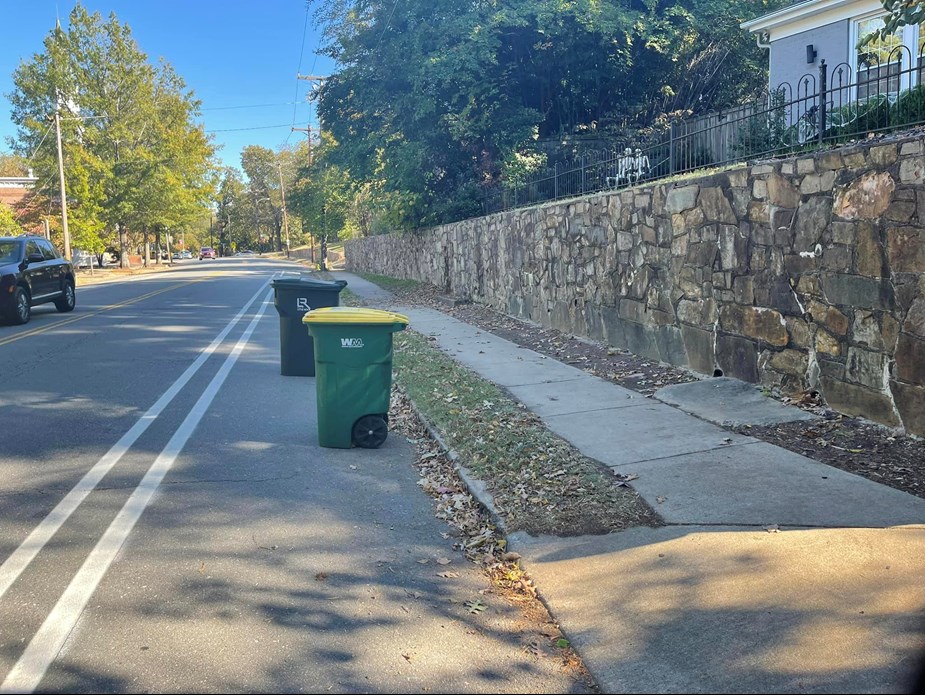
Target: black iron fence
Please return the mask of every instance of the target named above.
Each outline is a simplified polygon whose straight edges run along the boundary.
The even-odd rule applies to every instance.
[[[875,134],[901,130],[925,123],[925,44],[917,56],[903,45],[886,52],[871,51],[856,69],[844,62],[830,69],[822,60],[817,74],[805,74],[795,85],[784,83],[758,101],[724,112],[672,123],[661,134],[643,142],[622,143],[620,147],[588,152],[573,160],[553,165],[489,191],[484,200],[485,214],[649,182],[692,171],[747,161],[811,151],[836,143],[845,143]]]

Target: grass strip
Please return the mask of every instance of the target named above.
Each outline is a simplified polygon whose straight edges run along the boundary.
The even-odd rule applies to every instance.
[[[387,276],[368,273],[358,273],[354,273],[364,279],[375,284],[384,289],[397,294],[409,291],[413,291],[420,287],[423,283],[415,280],[394,278]]]
[[[584,456],[568,443],[549,431],[538,417],[493,384],[460,365],[434,345],[432,340],[410,329],[395,335],[394,378],[426,418],[441,430],[448,446],[457,451],[463,464],[488,487],[509,531],[524,530],[534,535],[545,534],[563,536],[606,533],[638,525],[660,525],[660,519],[635,491],[622,482],[605,466]]]

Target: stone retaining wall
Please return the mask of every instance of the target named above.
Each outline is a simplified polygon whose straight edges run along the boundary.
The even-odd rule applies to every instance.
[[[425,281],[511,314],[708,375],[719,373],[793,392],[816,388],[834,409],[925,436],[925,141],[919,137],[866,144],[731,170],[705,177],[589,196],[451,224],[409,235],[390,235],[354,240],[346,243],[347,269]]]

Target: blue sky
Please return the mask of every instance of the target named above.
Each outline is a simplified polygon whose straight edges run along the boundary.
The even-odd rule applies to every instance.
[[[202,123],[213,133],[222,163],[240,168],[240,151],[245,145],[256,144],[275,149],[287,141],[294,144],[306,134],[291,131],[292,124],[304,128],[310,122],[317,126],[314,107],[305,101],[311,83],[296,79],[296,73],[326,75],[334,69],[331,59],[316,54],[320,40],[310,13],[307,25],[305,0],[264,0],[245,2],[241,0],[86,0],[80,4],[107,17],[113,11],[121,22],[128,24],[139,47],[153,62],[162,56],[175,68],[202,102]],[[42,41],[60,16],[63,25],[75,3],[67,0],[0,0],[0,151],[9,152],[7,137],[15,134],[7,96],[13,89],[12,75],[22,59],[27,61],[43,48]]]

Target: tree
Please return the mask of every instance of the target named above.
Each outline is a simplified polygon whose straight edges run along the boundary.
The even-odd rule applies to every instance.
[[[247,197],[245,193],[245,187],[240,174],[236,169],[229,167],[224,170],[213,201],[215,208],[216,222],[220,230],[219,237],[219,255],[230,255],[237,246],[243,248],[250,245],[248,241],[252,238],[246,234],[250,226],[245,215],[247,206]]]
[[[330,135],[325,133],[312,161],[298,170],[296,179],[286,200],[292,212],[301,219],[303,227],[312,230],[314,236],[321,241],[323,247],[330,241],[352,235],[351,205],[355,191],[348,172],[329,160],[330,153],[337,147]]]
[[[271,242],[275,250],[281,250],[282,246],[281,236],[283,221],[277,154],[270,149],[255,145],[251,145],[244,148],[241,155],[242,168],[248,179],[249,192],[254,208],[254,217],[255,227],[259,227],[261,218],[265,209],[269,212],[267,219],[272,226],[273,233]],[[259,229],[255,229],[255,234],[259,235]]]
[[[0,153],[0,177],[20,177],[25,176],[28,172],[28,161],[25,157],[21,157],[13,154],[8,154]]]
[[[74,177],[74,216],[82,244],[95,249],[109,244],[117,233],[125,265],[129,243],[147,239],[148,229],[172,228],[200,215],[211,190],[214,147],[196,120],[200,106],[177,73],[165,61],[153,66],[132,37],[130,28],[111,14],[107,20],[77,4],[70,14],[67,29],[58,26],[44,39],[44,50],[21,64],[14,74],[14,91],[9,95],[13,120],[18,126],[15,148],[21,155],[35,151],[34,167],[38,176],[57,188],[55,153],[52,146],[39,147],[54,112],[61,113],[66,175]]]
[[[23,234],[24,230],[20,225],[17,220],[13,210],[5,204],[0,201],[0,236],[13,236]]]
[[[785,0],[490,0],[460,4],[451,0],[404,0],[400,3],[370,0],[315,0],[326,41],[325,52],[341,66],[318,90],[318,114],[337,146],[329,151],[327,161],[348,173],[368,219],[390,221],[400,228],[411,228],[481,214],[483,193],[528,163],[544,161],[536,141],[556,142],[582,134],[610,137],[650,124],[661,113],[705,111],[732,105],[766,85],[766,58],[739,24],[747,16],[783,5]]]

